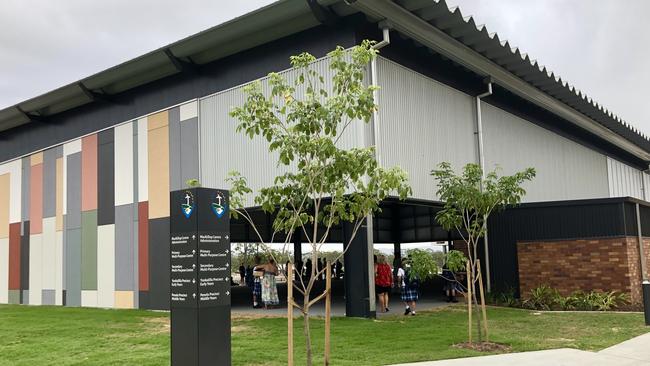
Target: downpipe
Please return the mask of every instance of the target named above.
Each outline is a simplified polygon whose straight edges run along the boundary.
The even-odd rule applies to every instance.
[[[642,280],[642,292],[644,312],[645,325],[650,325],[650,281],[648,277],[646,258],[646,254],[644,249],[643,242],[640,213],[640,206],[637,202],[635,206],[636,213],[637,233],[638,245],[638,249],[640,257],[640,265]]]
[[[377,109],[374,109],[372,115],[372,139],[375,149],[375,154],[377,162],[380,167],[382,166],[381,155],[378,147],[379,139],[379,131],[378,126],[379,114]],[[378,24],[382,28],[383,39],[372,47],[373,49],[378,50],[390,44],[390,27],[382,21]],[[370,66],[371,71],[370,80],[370,85],[377,85],[377,61],[376,57],[372,59]],[[379,105],[378,101],[379,99],[378,90],[374,90],[372,94],[375,104]]]
[[[488,96],[492,95],[492,83],[489,77],[487,83],[488,89],[485,93],[480,94],[475,97],[476,107],[477,132],[479,165],[482,173],[482,180],[485,179],[485,160],[484,153],[483,130],[481,106],[481,99]],[[484,236],[485,263],[486,281],[486,289],[488,293],[491,292],[490,260],[489,259],[489,244],[486,218],[484,216],[484,224],[486,228]],[[483,188],[481,183],[481,185],[481,191]]]

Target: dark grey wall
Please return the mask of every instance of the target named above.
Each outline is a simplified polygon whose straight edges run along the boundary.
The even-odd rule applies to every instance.
[[[618,237],[632,234],[636,227],[635,223],[631,226],[625,223],[630,221],[629,215],[624,208],[633,207],[631,198],[602,199],[524,204],[518,207],[508,209],[490,217],[488,229],[491,277],[493,288],[498,291],[503,291],[513,287],[518,293],[519,281],[516,242],[544,240],[557,240]],[[646,219],[650,222],[650,214]]]

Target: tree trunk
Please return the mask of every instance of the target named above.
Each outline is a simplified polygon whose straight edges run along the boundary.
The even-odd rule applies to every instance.
[[[474,308],[475,313],[477,322],[477,328],[478,342],[482,342],[483,338],[483,334],[481,321],[481,317],[480,308],[476,294],[476,292],[473,288],[474,291],[472,291],[473,299],[475,305]]]
[[[309,321],[310,321],[308,305],[309,301],[309,297],[307,294],[304,301],[303,326],[303,330],[305,338],[306,352],[306,366],[312,366],[312,345],[311,340],[310,325]]]

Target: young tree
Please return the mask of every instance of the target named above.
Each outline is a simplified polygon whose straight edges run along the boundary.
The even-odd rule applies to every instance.
[[[468,299],[468,305],[471,309],[470,301],[475,304],[479,341],[482,340],[481,322],[479,312],[479,308],[475,289],[479,286],[478,267],[478,250],[480,239],[484,237],[487,231],[487,220],[492,213],[509,205],[519,204],[526,192],[521,186],[524,182],[532,180],[536,173],[534,168],[528,168],[511,176],[497,176],[497,169],[484,176],[481,167],[476,164],[466,164],[461,175],[456,174],[449,163],[444,162],[439,165],[437,170],[432,170],[431,175],[436,178],[438,188],[437,193],[441,201],[445,202],[443,209],[437,213],[436,220],[447,230],[456,229],[467,245],[467,260],[469,264],[469,271],[468,275],[471,280],[472,299]],[[467,336],[471,341],[471,333]]]
[[[252,138],[258,135],[263,137],[269,142],[269,151],[279,155],[278,165],[287,167],[288,172],[275,177],[273,185],[260,189],[254,200],[266,212],[275,214],[273,225],[274,232],[285,234],[285,245],[295,233],[303,234],[311,247],[311,263],[316,263],[322,247],[328,240],[331,228],[345,221],[352,223],[352,233],[339,257],[346,251],[365,219],[379,210],[379,203],[391,193],[404,199],[410,192],[405,172],[399,168],[384,168],[377,165],[374,147],[345,149],[338,146],[338,142],[347,129],[357,123],[367,123],[377,108],[373,96],[377,86],[365,84],[366,67],[377,54],[372,41],[365,41],[348,51],[339,47],[329,53],[331,60],[330,69],[334,71],[331,90],[326,87],[326,80],[313,69],[314,56],[304,53],[290,58],[292,67],[299,72],[295,82],[291,84],[277,73],[268,74],[269,94],[263,93],[260,83],[252,83],[244,89],[247,95],[245,103],[230,112],[239,122],[237,129]],[[316,280],[325,270],[320,271],[314,264],[307,280],[300,279],[294,286],[303,296],[303,304],[294,304],[303,314],[307,365],[312,365],[312,346],[310,328],[310,308],[324,297],[328,290],[312,299],[311,294]],[[244,209],[245,195],[252,193],[244,177],[234,171],[229,178],[231,185],[231,207],[235,214],[242,216],[254,229],[264,242],[248,212]]]

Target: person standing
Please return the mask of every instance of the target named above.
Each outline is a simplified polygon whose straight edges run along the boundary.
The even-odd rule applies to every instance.
[[[389,311],[389,294],[393,286],[393,281],[392,270],[389,264],[386,263],[386,259],[384,255],[379,255],[377,261],[375,268],[375,288],[379,301],[380,312],[384,313]]]
[[[261,262],[261,257],[257,254],[254,259],[254,267],[252,268],[253,280],[253,286],[252,290],[253,298],[253,308],[261,308],[262,292],[262,278],[264,274],[263,270],[259,269],[258,268]]]
[[[262,301],[266,310],[279,305],[279,299],[277,290],[276,277],[278,274],[278,268],[274,260],[271,258],[268,263],[256,267],[256,269],[263,271],[262,284],[261,282]]]
[[[416,304],[419,298],[419,280],[412,270],[407,258],[402,258],[401,265],[398,271],[398,279],[401,289],[401,299],[405,305],[404,315],[409,315],[416,316]]]
[[[343,274],[343,266],[340,260],[337,259],[335,268],[336,270],[336,277],[337,279],[341,279]]]
[[[240,276],[239,285],[242,286],[245,284],[245,268],[243,264],[243,262],[239,267],[239,274]]]
[[[459,285],[455,275],[452,271],[448,269],[447,264],[443,266],[442,276],[445,280],[444,290],[446,294],[447,298],[447,302],[451,302],[455,303],[459,301],[456,298]]]

